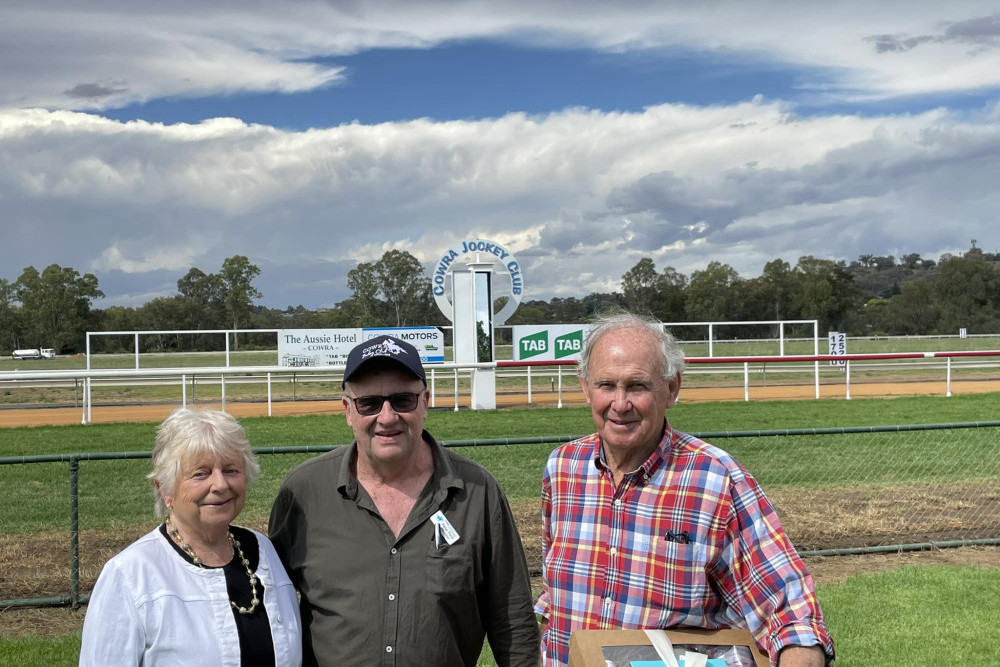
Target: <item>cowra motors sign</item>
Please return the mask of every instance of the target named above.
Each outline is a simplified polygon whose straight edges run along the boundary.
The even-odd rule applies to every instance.
[[[525,326],[517,325],[513,327],[515,361],[538,361],[579,360],[584,338],[588,329],[588,325],[541,325]]]

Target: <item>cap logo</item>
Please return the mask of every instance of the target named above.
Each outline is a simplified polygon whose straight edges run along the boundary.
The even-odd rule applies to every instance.
[[[380,343],[370,346],[362,351],[362,360],[378,356],[395,356],[405,354],[405,350],[391,340],[387,340]]]

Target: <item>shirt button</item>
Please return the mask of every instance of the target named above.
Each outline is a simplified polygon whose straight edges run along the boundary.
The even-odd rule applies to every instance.
[[[395,595],[391,593],[387,596],[390,601],[394,601],[395,599]]]
[[[391,548],[391,554],[396,554],[397,552],[397,548],[393,547],[395,548]]]
[[[610,554],[612,555],[616,555],[617,553],[617,548],[613,547],[611,547],[610,550]]]
[[[621,499],[616,499],[614,502],[614,506],[618,508],[622,507],[622,503]]]
[[[392,648],[391,646],[386,646],[386,649],[385,649],[387,653],[391,653],[393,649]]]
[[[605,606],[611,607],[612,603],[612,598],[609,596],[605,598],[604,602]]]

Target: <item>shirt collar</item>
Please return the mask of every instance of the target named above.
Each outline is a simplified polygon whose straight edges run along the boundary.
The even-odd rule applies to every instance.
[[[434,490],[435,501],[439,502],[447,497],[449,489],[464,489],[464,482],[455,472],[448,457],[444,453],[444,449],[427,430],[422,430],[422,439],[430,445],[434,466],[431,481],[431,486]],[[349,453],[342,458],[337,479],[337,488],[344,497],[356,499],[358,494],[358,482],[354,468],[354,464],[357,454],[357,441],[351,443]]]
[[[654,450],[638,469],[629,473],[629,475],[636,475],[647,480],[659,467],[669,465],[672,454],[673,431],[665,417],[664,421],[663,433],[659,442]],[[601,439],[599,435],[595,439],[595,450],[593,455],[594,463],[598,470],[605,471],[609,470]]]

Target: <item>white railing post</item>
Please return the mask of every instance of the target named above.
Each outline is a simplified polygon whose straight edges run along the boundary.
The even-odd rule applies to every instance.
[[[951,382],[951,376],[952,358],[947,356],[946,371],[946,397],[952,397]]]
[[[430,386],[431,400],[431,407],[436,407],[436,376],[435,369],[431,368]]]
[[[90,377],[85,377],[83,380],[83,394],[81,402],[82,413],[81,416],[81,424],[86,426],[87,422],[87,383]]]
[[[531,365],[526,366],[527,374],[527,396],[529,406],[532,402],[532,394],[531,371]]]
[[[851,364],[850,360],[845,360],[845,374],[846,396],[846,400],[851,400],[850,383],[850,374]]]
[[[454,411],[459,411],[459,384],[458,369],[457,366],[454,370]]]
[[[181,374],[182,396],[182,408],[187,408],[187,395],[186,378],[186,374]]]
[[[562,392],[562,365],[557,366],[558,376],[558,398],[557,407],[559,408],[563,407]]]
[[[267,403],[268,417],[272,416],[272,382],[271,380],[272,376],[269,371],[266,376],[267,396]]]
[[[745,402],[749,402],[749,362],[744,362],[744,398]]]

